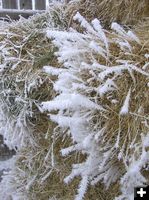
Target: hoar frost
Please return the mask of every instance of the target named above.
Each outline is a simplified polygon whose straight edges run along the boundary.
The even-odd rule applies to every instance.
[[[79,185],[78,192],[75,199],[79,200],[83,199],[89,184],[94,185],[100,181],[104,183],[107,189],[113,183],[121,180],[121,189],[122,195],[118,197],[119,200],[125,198],[132,199],[132,193],[133,187],[139,186],[140,182],[145,184],[146,180],[141,173],[143,166],[147,164],[148,160],[147,158],[148,152],[141,153],[140,149],[144,148],[145,144],[141,142],[141,132],[140,135],[140,141],[136,147],[135,144],[137,137],[137,132],[135,137],[131,136],[131,123],[135,123],[137,113],[134,113],[131,106],[131,103],[135,89],[133,88],[136,83],[136,74],[147,81],[149,74],[145,69],[141,69],[136,62],[130,59],[133,48],[141,46],[141,42],[137,36],[131,31],[125,31],[123,27],[116,23],[112,23],[112,32],[105,31],[102,27],[98,19],[93,20],[90,25],[78,12],[73,19],[79,22],[81,26],[85,31],[82,34],[71,28],[68,32],[56,31],[47,30],[47,36],[53,39],[53,43],[59,49],[56,54],[58,58],[59,62],[63,64],[64,68],[58,69],[46,66],[44,68],[50,76],[54,74],[59,78],[53,83],[54,88],[59,95],[51,101],[42,103],[42,109],[51,112],[50,119],[57,123],[60,128],[68,127],[73,143],[73,145],[61,150],[62,155],[66,156],[75,151],[88,155],[84,162],[72,165],[72,173],[64,179],[65,183],[71,182],[73,178],[80,176],[82,179]],[[125,58],[113,57],[113,53],[110,49],[111,43],[117,47],[114,51],[119,51]],[[134,175],[133,168],[135,171],[135,164],[138,164],[137,172],[139,179]],[[125,77],[129,77],[133,85],[128,85]],[[124,116],[130,117],[131,121],[127,123]],[[109,125],[114,116],[118,120]],[[127,131],[126,136],[122,126],[126,126]],[[148,138],[148,132],[144,132],[144,137]],[[121,85],[119,80],[124,81],[125,86]],[[51,113],[57,109],[57,114]],[[145,53],[144,59],[148,58]],[[138,163],[141,158],[141,165]],[[127,184],[131,188],[128,190]],[[143,119],[139,118],[140,122]],[[125,92],[121,88],[125,90]]]

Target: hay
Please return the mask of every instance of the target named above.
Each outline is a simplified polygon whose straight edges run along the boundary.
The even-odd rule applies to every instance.
[[[62,138],[59,138],[54,145],[54,153],[53,151],[55,167],[49,168],[51,162],[51,158],[45,159],[49,150],[49,145],[46,140],[44,145],[39,144],[38,148],[28,147],[28,149],[24,149],[25,152],[21,152],[22,155],[18,161],[17,167],[22,171],[22,174],[26,174],[26,176],[20,175],[20,171],[18,171],[18,175],[19,179],[18,183],[14,182],[15,188],[21,188],[21,193],[27,194],[27,199],[32,200],[38,199],[43,200],[48,200],[50,196],[58,200],[73,200],[77,191],[77,187],[81,178],[74,179],[70,185],[66,185],[63,180],[69,173],[71,171],[71,167],[74,162],[81,162],[84,156],[78,154],[72,155],[68,158],[65,159],[61,157],[60,153],[60,149],[70,145],[70,140],[67,144],[62,144]],[[118,184],[113,184],[113,186],[106,190],[102,183],[95,186],[89,188],[87,193],[85,197],[86,200],[92,199],[99,200],[99,199],[106,200],[111,200],[114,195],[119,194]],[[37,175],[36,179],[32,183],[29,188],[25,189],[27,184],[35,175]],[[43,178],[51,171],[50,175],[43,181]],[[35,155],[33,159],[29,161],[26,159],[33,156]],[[44,140],[42,137],[42,144]],[[107,194],[105,197],[105,191]]]
[[[37,199],[44,200],[54,197],[61,199],[73,199],[75,192],[75,182],[70,188],[69,186],[65,187],[63,183],[63,179],[70,170],[71,164],[65,164],[59,152],[63,145],[60,140],[54,144],[54,150],[53,154],[50,151],[53,144],[52,134],[55,124],[49,121],[47,115],[40,112],[39,105],[42,101],[47,101],[55,96],[53,89],[52,83],[55,79],[54,77],[50,77],[42,71],[43,65],[52,65],[56,67],[60,67],[54,54],[56,50],[49,39],[45,35],[45,30],[47,26],[64,28],[65,26],[58,14],[61,8],[57,7],[56,9],[51,8],[50,13],[46,13],[34,16],[27,20],[22,18],[16,22],[12,21],[5,24],[5,32],[0,35],[1,39],[1,43],[5,45],[1,53],[1,64],[4,64],[5,66],[0,75],[1,80],[0,88],[1,94],[0,98],[2,105],[2,109],[5,114],[3,126],[5,126],[6,120],[10,127],[4,135],[7,140],[5,141],[8,146],[17,150],[16,159],[16,166],[10,171],[10,175],[5,175],[2,184],[4,185],[5,181],[10,183],[7,186],[7,196],[13,196],[14,191],[19,199],[24,199],[33,200]],[[53,156],[56,160],[56,166],[54,166],[51,160]],[[52,170],[52,174],[45,178],[50,170]],[[72,164],[75,159],[74,157],[69,160]],[[19,126],[21,129],[17,127],[17,121],[19,118]],[[2,188],[2,193],[5,193],[5,188]],[[12,60],[9,58],[18,58]],[[3,54],[7,51],[7,55]],[[8,61],[6,60],[5,56],[7,57]],[[14,138],[18,141],[13,140]]]
[[[11,144],[14,148],[18,145],[16,168],[10,172],[10,190],[6,192],[11,196],[12,189],[20,195],[20,199],[35,200],[35,199],[44,200],[51,198],[62,200],[73,200],[82,176],[75,178],[70,185],[64,184],[63,180],[71,171],[72,164],[85,162],[87,158],[87,154],[77,153],[64,158],[60,155],[60,150],[72,145],[70,137],[65,135],[69,130],[62,130],[49,120],[46,113],[41,113],[39,110],[40,103],[53,99],[58,94],[53,89],[53,84],[57,79],[57,77],[49,76],[43,72],[42,67],[47,64],[56,68],[63,67],[58,62],[54,54],[57,49],[45,35],[45,29],[50,25],[52,29],[56,28],[61,30],[66,29],[72,25],[74,29],[80,29],[82,33],[84,28],[78,28],[78,24],[72,22],[73,15],[78,11],[90,21],[95,17],[101,19],[104,26],[109,28],[111,21],[115,21],[132,26],[144,17],[148,15],[148,1],[124,1],[82,1],[78,3],[71,2],[66,6],[59,4],[56,8],[52,7],[49,13],[34,16],[27,20],[23,19],[17,22],[13,22],[5,24],[5,30],[4,34],[0,34],[0,40],[1,44],[7,44],[1,51],[1,64],[6,65],[0,76],[1,80],[0,87],[0,101],[3,105],[3,112],[9,117],[11,129],[8,130],[9,134],[9,140],[16,137],[18,139],[17,143]],[[134,75],[126,71],[115,78],[115,80],[118,90],[106,93],[102,97],[94,90],[84,90],[80,88],[75,91],[87,97],[98,104],[102,105],[106,108],[106,112],[93,111],[87,125],[90,131],[98,132],[101,128],[106,127],[103,142],[97,143],[104,155],[104,146],[109,145],[108,150],[115,145],[118,135],[119,139],[118,147],[111,152],[112,159],[107,163],[118,170],[120,175],[116,181],[106,190],[103,183],[99,183],[95,186],[89,186],[87,193],[85,195],[85,200],[93,199],[98,200],[110,200],[119,195],[120,179],[126,172],[126,164],[130,165],[131,156],[136,159],[140,159],[141,149],[142,132],[146,136],[148,129],[143,120],[148,120],[149,108],[148,90],[147,86],[149,79],[135,70]],[[119,34],[106,32],[106,36],[110,42],[109,48],[110,56],[108,62],[97,53],[90,50],[87,54],[83,55],[87,64],[91,65],[93,56],[97,63],[104,65],[112,66],[116,65],[118,60],[127,60],[141,69],[149,61],[144,55],[149,53],[148,38],[148,23],[146,20],[143,25],[139,23],[135,30],[142,43],[133,42],[126,38],[132,48],[131,53],[126,54],[115,41],[123,39]],[[90,69],[81,69],[77,75],[89,88],[97,88],[104,83],[100,80],[95,79],[94,75],[100,72],[92,73]],[[131,112],[125,115],[119,115],[119,112],[122,107],[131,86],[131,100],[129,108]],[[19,132],[14,132],[17,118],[24,128],[22,134],[22,138],[18,138]],[[142,172],[148,181],[149,173],[145,168],[142,168]],[[138,151],[134,147],[130,149],[132,143],[140,145]],[[101,45],[101,41],[93,36],[97,44]],[[111,78],[114,74],[110,74],[106,78]],[[19,146],[18,142],[23,141]],[[5,51],[10,54],[5,55]],[[16,60],[8,58],[18,58]],[[9,179],[9,175],[4,177]],[[116,100],[115,103],[111,99]],[[56,112],[51,113],[56,115]]]
[[[1,122],[1,128],[5,141],[9,148],[13,148],[17,151],[16,155],[17,159],[15,168],[11,170],[12,177],[10,177],[10,186],[8,183],[8,196],[11,196],[16,189],[17,191],[17,195],[27,196],[29,200],[28,192],[26,188],[28,183],[37,171],[40,171],[41,166],[39,166],[44,158],[45,149],[50,148],[51,140],[44,139],[48,128],[50,135],[53,130],[53,124],[48,122],[48,117],[44,114],[41,113],[38,106],[43,100],[51,98],[55,95],[52,89],[52,80],[42,71],[43,65],[54,65],[59,66],[54,55],[55,49],[51,43],[50,40],[45,37],[45,30],[47,26],[54,26],[50,25],[51,17],[51,13],[45,13],[43,14],[38,14],[28,19],[21,18],[19,21],[12,21],[8,23],[7,22],[3,24],[4,31],[0,33],[1,53],[1,66],[0,79],[1,77],[0,90],[1,116],[3,113],[3,118]],[[9,180],[9,175],[4,177],[4,181]],[[39,155],[38,160],[33,159]],[[26,159],[26,164],[21,162]],[[2,196],[5,191],[1,190]],[[15,188],[11,192],[11,187]],[[45,170],[44,165],[42,170]],[[22,174],[23,170],[25,175]]]
[[[58,123],[60,127],[68,126],[68,132],[65,134],[70,134],[74,142],[73,146],[69,146],[62,152],[67,152],[66,155],[75,152],[86,152],[87,158],[80,165],[73,167],[72,172],[68,178],[68,182],[75,177],[81,176],[82,180],[86,174],[89,183],[94,184],[99,181],[103,181],[107,187],[115,182],[120,186],[123,193],[119,198],[129,198],[133,191],[133,187],[141,183],[136,181],[131,169],[133,165],[138,166],[138,171],[134,173],[137,174],[142,184],[149,181],[148,178],[147,158],[143,160],[143,154],[148,155],[148,148],[145,147],[145,140],[148,140],[148,133],[149,97],[148,93],[149,91],[148,84],[149,80],[148,59],[149,52],[148,39],[142,39],[142,29],[136,28],[137,36],[130,31],[126,31],[114,22],[112,26],[113,30],[107,31],[103,30],[97,20],[92,22],[92,27],[78,12],[75,17],[81,24],[84,29],[80,34],[71,30],[66,33],[60,32],[48,31],[48,36],[54,39],[59,50],[57,54],[60,61],[65,66],[69,66],[69,68],[62,71],[57,82],[55,82],[56,90],[61,92],[53,101],[43,103],[43,108],[50,111],[53,121]],[[65,108],[58,106],[51,107],[58,104],[59,100],[65,105],[65,101],[70,102],[69,108]],[[73,99],[75,95],[79,97],[78,102],[85,101],[81,96],[87,99],[85,103],[81,105],[76,103]],[[83,188],[83,192],[87,190],[87,186],[80,183],[79,188]],[[144,35],[148,36],[148,28],[143,29]],[[60,110],[58,114],[52,113],[52,109]],[[62,82],[66,72],[69,78]],[[101,105],[105,110],[94,108]],[[115,187],[115,195],[118,194],[118,187]],[[77,115],[78,127],[74,122]],[[64,54],[67,47],[70,53]],[[95,102],[94,107],[88,101]],[[98,169],[92,172],[90,168]],[[115,176],[111,178],[114,170]],[[143,174],[145,174],[146,180],[144,179]],[[149,27],[145,23],[144,27]],[[56,83],[61,83],[61,87]],[[61,120],[64,120],[64,126],[63,124]],[[94,144],[94,152],[92,149]],[[97,159],[99,163],[96,165]],[[88,170],[88,165],[91,166]],[[72,103],[70,100],[72,97]],[[81,167],[82,173],[80,171]]]
[[[1,51],[2,51],[2,55],[1,62],[4,66],[4,70],[2,68],[0,89],[1,91],[1,102],[5,105],[4,109],[7,113],[7,115],[13,119],[18,118],[22,124],[26,126],[30,125],[33,127],[30,129],[34,129],[34,125],[40,112],[38,108],[38,104],[44,99],[49,99],[53,95],[50,86],[51,80],[43,73],[42,69],[43,65],[52,63],[52,65],[56,64],[56,60],[54,54],[54,48],[50,43],[50,42],[45,36],[44,30],[49,22],[50,16],[48,13],[40,15],[34,16],[30,20],[21,19],[17,22],[12,22],[6,26],[6,29],[2,36],[3,36],[1,42],[4,46]],[[25,125],[26,121],[31,122]],[[5,50],[7,53],[6,55]]]
[[[69,3],[66,9],[66,15],[68,15],[69,23],[70,27],[71,26],[73,22],[72,18],[75,14],[77,11],[89,21],[91,21],[95,18],[98,18],[101,22],[103,26],[107,28],[111,25],[111,23],[115,21],[121,24],[132,26],[136,24],[145,17],[149,17],[149,1],[147,0],[140,1],[138,0],[91,0],[93,1],[85,0],[81,0],[79,1],[73,1]]]

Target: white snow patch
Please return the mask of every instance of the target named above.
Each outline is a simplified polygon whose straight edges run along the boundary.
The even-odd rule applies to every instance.
[[[128,113],[129,111],[129,106],[131,91],[131,87],[128,92],[125,100],[120,112],[120,115],[124,115]]]

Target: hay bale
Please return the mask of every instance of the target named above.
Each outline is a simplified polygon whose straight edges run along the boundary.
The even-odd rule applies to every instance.
[[[122,195],[117,199],[129,199],[132,194],[135,187],[149,182],[148,162],[149,138],[148,132],[149,98],[148,91],[149,75],[148,64],[149,52],[148,39],[142,39],[141,35],[143,36],[141,28],[136,28],[137,36],[130,30],[126,30],[117,23],[112,23],[112,30],[109,31],[102,29],[99,20],[94,20],[90,25],[78,12],[74,18],[81,24],[81,33],[73,30],[66,32],[49,30],[47,34],[49,38],[53,38],[54,42],[59,49],[57,55],[60,62],[65,66],[65,70],[61,70],[59,74],[58,79],[54,84],[54,87],[59,94],[51,101],[42,103],[44,109],[50,112],[52,120],[57,123],[63,133],[64,127],[67,127],[66,134],[71,136],[73,144],[62,150],[62,154],[66,156],[75,152],[79,152],[86,155],[86,159],[72,166],[72,173],[64,180],[68,183],[76,177],[81,177],[82,179],[79,185],[78,194],[75,199],[83,198],[89,184],[93,185],[99,182],[104,182],[107,188],[115,182],[121,187]],[[143,29],[144,35],[148,35],[148,28]],[[57,103],[61,100],[61,106]],[[58,114],[52,111],[58,110]],[[117,186],[115,195],[118,193]],[[49,74],[52,71],[50,67]],[[66,101],[68,106],[66,108]]]
[[[66,9],[66,12],[69,17],[67,18],[70,19],[69,24],[73,23],[72,17],[74,16],[76,12],[79,12],[83,16],[89,21],[91,21],[95,18],[97,18],[101,21],[102,25],[106,28],[110,26],[113,21],[118,22],[118,23],[131,26],[136,24],[145,17],[149,17],[149,1],[147,0],[140,1],[138,0],[94,0],[90,1],[86,0],[82,0],[78,1],[73,1],[69,3]]]
[[[6,133],[2,134],[7,137],[8,145],[13,148],[18,147],[16,166],[10,173],[3,178],[2,185],[8,183],[6,190],[3,186],[0,191],[4,198],[6,193],[11,197],[30,200],[40,199],[47,200],[51,198],[63,200],[64,199],[69,200],[74,199],[82,174],[75,178],[70,185],[65,185],[63,182],[64,177],[68,176],[74,163],[86,163],[88,156],[95,156],[88,151],[88,148],[80,152],[64,158],[60,155],[60,150],[68,147],[74,144],[69,138],[70,133],[68,128],[64,129],[60,129],[56,124],[49,120],[46,114],[39,111],[39,106],[42,101],[47,101],[59,95],[59,91],[53,91],[53,87],[52,83],[56,83],[57,77],[53,76],[49,76],[41,70],[44,65],[51,65],[58,69],[59,67],[64,68],[61,63],[59,64],[55,56],[56,47],[51,43],[51,39],[45,38],[45,30],[49,25],[52,30],[56,28],[61,30],[66,29],[72,24],[74,29],[78,24],[72,23],[72,18],[74,13],[79,10],[90,22],[94,17],[102,18],[102,22],[107,28],[112,20],[129,25],[135,24],[145,16],[147,16],[148,4],[145,0],[134,4],[134,1],[105,1],[81,1],[78,3],[70,3],[66,7],[60,4],[55,8],[52,7],[49,13],[34,16],[27,20],[23,19],[17,22],[13,22],[5,24],[5,32],[0,35],[0,43],[5,46],[1,50],[1,63],[3,68],[0,75],[2,81],[0,85],[0,101],[4,116],[2,125],[4,126],[7,121],[10,125]],[[142,133],[147,137],[148,128],[143,122],[144,118],[148,120],[148,77],[139,71],[148,63],[147,53],[149,48],[141,30],[136,28],[137,34],[141,42],[137,42],[133,37],[132,39],[124,30],[115,33],[104,31],[109,43],[109,59],[103,57],[95,49],[89,48],[89,44],[90,40],[94,40],[97,45],[102,47],[107,52],[104,41],[89,32],[88,41],[82,38],[83,44],[79,44],[76,37],[73,46],[85,50],[77,61],[76,69],[80,67],[74,75],[76,79],[71,80],[71,75],[69,84],[63,84],[66,90],[72,80],[72,84],[80,84],[79,80],[85,83],[85,87],[81,87],[71,88],[71,92],[75,92],[85,96],[90,100],[99,105],[103,105],[106,109],[106,112],[102,112],[92,109],[84,129],[88,134],[88,131],[94,131],[94,136],[105,126],[104,138],[98,141],[96,146],[103,158],[111,148],[110,156],[114,159],[110,160],[104,160],[105,168],[110,170],[116,169],[118,178],[111,178],[112,185],[106,190],[103,183],[99,183],[95,186],[89,186],[88,191],[85,195],[85,200],[94,199],[99,199],[110,200],[115,196],[120,194],[119,187],[121,183],[124,186],[120,179],[125,174],[127,175],[126,165],[130,166],[133,155],[136,160],[140,160],[142,147],[141,145]],[[89,67],[93,64],[93,60],[102,65],[108,67],[117,65],[117,61],[121,66],[125,60],[138,67],[137,70],[133,69],[130,71],[124,70],[124,73],[116,74],[116,78],[114,72],[108,74],[105,78],[106,80],[98,80],[96,75],[103,72],[99,69],[93,68],[93,72]],[[96,89],[104,85],[108,78],[113,78],[116,87],[112,90],[102,94],[99,94]],[[119,114],[124,102],[129,94],[129,89],[131,92],[130,113]],[[71,61],[71,55],[67,58],[70,62],[70,70],[79,56],[74,53]],[[102,171],[102,180],[106,184],[108,175]],[[145,168],[141,168],[142,172],[148,181],[148,172]],[[64,117],[67,115],[73,116],[66,107],[67,112],[61,112]],[[88,177],[94,181],[100,173],[96,172],[94,176]],[[134,143],[140,147],[136,150],[134,145],[131,150],[130,145]],[[86,33],[81,26],[80,30],[86,37]],[[79,114],[82,115],[87,111],[81,110]],[[118,42],[128,42],[124,46]],[[70,38],[66,44],[74,41]],[[87,65],[83,68],[83,60]],[[65,44],[65,38],[60,42]],[[114,148],[117,140],[118,142],[116,148]],[[68,16],[72,16],[69,22]],[[145,34],[148,35],[147,28]],[[71,73],[68,68],[67,73]],[[148,73],[147,68],[144,73]],[[57,112],[52,112],[52,114],[57,114]],[[87,44],[84,48],[84,43]]]

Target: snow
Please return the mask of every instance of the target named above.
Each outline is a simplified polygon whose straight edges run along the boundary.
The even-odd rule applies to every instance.
[[[107,38],[100,23],[98,19],[94,19],[92,22],[94,28],[98,33],[99,37],[101,40],[102,42],[103,40],[104,46],[105,44],[107,55],[109,53],[108,50],[109,52],[109,47]]]
[[[131,87],[128,92],[122,107],[120,111],[120,115],[124,115],[129,113],[129,107],[131,92]]]
[[[102,80],[103,80],[110,74],[115,73],[116,75],[121,73],[126,70],[127,70],[127,66],[125,65],[119,65],[117,66],[107,67],[107,69],[99,73],[98,77]]]
[[[145,54],[145,56],[144,54],[145,58],[149,59],[147,58],[149,58],[149,54]]]
[[[132,84],[136,84],[135,73],[148,78],[149,74],[147,70],[149,54],[144,55],[146,62],[142,68],[136,63],[129,60],[122,59],[120,55],[116,57],[110,54],[110,44],[116,45],[121,54],[130,55],[134,47],[131,42],[135,43],[135,45],[140,45],[141,43],[138,37],[131,31],[125,31],[123,27],[116,23],[112,23],[112,33],[103,29],[99,20],[95,19],[90,23],[82,16],[77,12],[73,19],[78,21],[84,30],[80,33],[71,28],[67,32],[62,30],[58,31],[50,28],[46,30],[46,35],[58,50],[55,54],[60,64],[58,68],[54,66],[43,66],[42,73],[46,74],[53,85],[53,89],[56,94],[51,100],[40,102],[34,102],[39,109],[39,111],[48,113],[49,120],[58,125],[50,134],[51,139],[54,136],[56,128],[58,131],[57,135],[64,136],[65,143],[65,136],[69,136],[72,142],[66,147],[60,150],[62,157],[66,157],[76,152],[85,155],[85,159],[81,162],[72,165],[72,170],[69,175],[63,180],[67,185],[76,177],[80,177],[81,180],[79,184],[75,200],[82,200],[84,197],[89,185],[94,185],[101,181],[107,189],[116,181],[120,181],[122,195],[115,199],[119,200],[126,199],[131,200],[134,186],[142,185],[146,185],[146,180],[140,171],[149,163],[149,153],[147,149],[149,146],[149,133],[142,133],[140,143],[135,144],[135,137],[132,141],[124,156],[125,143],[120,147],[122,129],[121,131],[120,121],[116,122],[119,126],[109,140],[108,135],[108,126],[107,122],[110,118],[113,107],[121,103],[121,107],[115,113],[119,118],[132,113],[130,108],[133,92],[132,87],[122,94],[123,100],[122,104],[118,99],[119,91],[116,80],[127,73],[133,80]],[[43,81],[39,76],[36,80],[33,75],[29,83],[26,82],[23,94],[25,98],[19,95],[14,98],[14,103],[21,103],[21,107],[16,118],[11,116],[7,113],[7,109],[4,109],[5,102],[0,99],[0,131],[3,135],[5,144],[11,149],[22,150],[28,144],[34,146],[34,138],[31,137],[33,130],[29,129],[26,120],[26,116],[32,117],[33,112],[27,108],[28,101],[27,94],[39,84]],[[0,48],[4,63],[0,65],[0,74],[7,68],[15,71],[20,61],[19,57],[13,57],[10,53],[12,49],[8,49],[3,43]],[[42,184],[49,178],[55,166],[54,149],[53,143],[49,148],[44,160],[45,163],[51,160],[50,167],[45,170],[41,179]],[[18,199],[26,199],[18,194],[13,194],[11,182],[15,176],[15,171],[11,170],[3,175],[0,191],[5,189],[4,186],[8,183],[13,200]],[[10,169],[15,165],[14,157],[6,161],[0,161],[0,171]],[[27,179],[25,190],[29,191],[39,175],[38,172]],[[121,161],[126,171],[121,174],[121,168],[115,163]],[[0,94],[5,96],[11,93],[11,89],[7,89]],[[22,48],[22,45],[11,44],[16,48]],[[142,122],[148,127],[147,120],[143,118]],[[141,114],[143,108],[140,107],[137,114]],[[16,85],[21,80],[16,77]],[[44,138],[48,140],[48,130]],[[15,36],[8,32],[7,37]],[[56,77],[55,80],[50,79],[51,75]],[[109,60],[114,58],[114,64]],[[101,103],[105,97],[106,103]],[[129,150],[134,153],[129,155]],[[11,67],[7,64],[11,62]],[[110,109],[108,103],[112,105]],[[26,36],[24,43],[28,38]],[[110,142],[114,138],[114,142]],[[47,7],[50,4],[46,3]]]
[[[4,161],[0,161],[0,171],[4,170],[8,170],[11,169],[14,164],[15,160],[13,157],[9,159]]]
[[[89,45],[89,47],[95,51],[95,52],[99,53],[102,57],[106,58],[106,51],[101,47],[97,45],[98,44],[93,41],[91,41]]]
[[[105,94],[111,91],[113,91],[117,89],[118,89],[116,85],[113,80],[108,78],[105,82],[105,83],[102,84],[98,89],[98,91],[101,97]]]
[[[111,26],[111,30],[112,29],[116,32],[121,36],[125,38],[127,34],[126,32],[118,23],[114,22],[113,22]]]
[[[84,176],[80,183],[78,191],[78,194],[75,198],[75,200],[82,200],[87,190],[88,184],[88,176]]]
[[[63,181],[68,184],[76,177],[82,177],[78,189],[78,193],[75,198],[77,200],[82,200],[89,184],[93,185],[99,182],[103,182],[106,188],[121,178],[121,187],[122,195],[117,198],[117,199],[121,200],[126,197],[131,200],[132,196],[132,187],[146,181],[140,171],[142,167],[141,163],[146,163],[147,154],[144,152],[141,156],[138,151],[146,145],[148,145],[148,142],[139,144],[139,147],[132,147],[135,153],[129,156],[124,154],[125,143],[120,150],[121,134],[121,127],[119,127],[116,133],[115,140],[113,145],[110,144],[110,141],[106,141],[107,125],[103,126],[100,123],[100,118],[97,124],[94,124],[92,120],[96,117],[96,112],[99,112],[101,119],[105,117],[104,113],[112,111],[105,108],[99,103],[105,98],[115,106],[119,104],[120,102],[117,98],[116,94],[119,94],[119,89],[115,81],[127,73],[132,79],[134,84],[136,84],[135,73],[148,77],[149,75],[145,68],[140,68],[137,63],[134,63],[130,60],[121,59],[122,56],[114,57],[114,65],[109,61],[110,54],[109,46],[112,43],[117,46],[122,54],[126,55],[130,55],[134,48],[132,44],[140,45],[140,39],[131,31],[125,31],[123,27],[116,23],[112,23],[113,32],[111,33],[103,29],[99,20],[95,19],[89,24],[86,19],[78,13],[74,16],[74,20],[79,22],[84,31],[80,33],[70,28],[67,32],[47,30],[47,36],[53,40],[53,44],[58,48],[58,52],[55,54],[62,65],[61,70],[52,68],[52,67],[44,69],[48,74],[57,75],[57,79],[53,84],[53,88],[59,94],[52,100],[41,104],[42,109],[49,112],[50,119],[59,125],[57,126],[63,130],[68,130],[66,134],[71,136],[72,144],[66,148],[61,150],[62,156],[65,157],[74,152],[80,152],[87,155],[86,160],[81,163],[73,164],[71,173]],[[124,96],[123,103],[117,114],[121,116],[131,113],[130,107],[132,91],[131,86]],[[112,158],[115,158],[124,163],[126,173],[122,175],[121,169],[117,165],[113,165]],[[140,180],[136,180],[136,176],[131,179],[131,178],[136,172],[140,178]],[[131,186],[128,192],[130,194],[126,194],[128,181]],[[141,161],[141,162],[135,160],[135,156],[136,152]],[[90,95],[92,90],[95,94],[95,96]],[[52,113],[56,110],[57,114]],[[134,171],[130,170],[131,167]]]
[[[98,105],[91,101],[86,98],[85,96],[78,94],[72,93],[74,94],[61,94],[61,95],[56,97],[55,100],[48,102],[43,102],[42,105],[41,104],[43,110],[51,111],[52,110],[63,109],[61,110],[68,109],[73,109],[73,110],[81,108],[96,109],[104,111],[105,110],[102,106]]]
[[[51,75],[58,75],[66,70],[60,68],[59,69],[57,68],[55,68],[51,66],[44,66],[43,69],[44,72]]]
[[[130,38],[131,39],[135,41],[139,44],[141,43],[139,39],[133,32],[129,30],[127,34]]]
[[[129,30],[128,32],[125,31],[122,26],[115,22],[113,22],[111,26],[111,28],[115,31],[121,36],[130,40],[137,42],[139,45],[140,43],[140,42],[139,38],[134,34],[136,33],[133,33],[133,32]]]
[[[97,34],[96,31],[94,31],[93,27],[89,24],[83,16],[82,17],[78,11],[75,16],[73,18],[74,20],[79,22],[81,26],[87,30],[88,32],[96,35]]]

